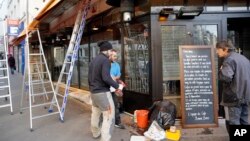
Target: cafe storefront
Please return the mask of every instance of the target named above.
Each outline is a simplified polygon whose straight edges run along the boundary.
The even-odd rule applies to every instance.
[[[249,38],[250,34],[250,19],[249,2],[238,0],[209,0],[201,2],[197,0],[177,0],[173,2],[162,0],[150,0],[145,4],[135,8],[134,15],[131,21],[124,23],[121,18],[120,8],[116,7],[108,7],[104,10],[97,9],[106,2],[101,1],[101,4],[95,3],[91,6],[90,17],[88,18],[86,27],[84,31],[78,54],[78,58],[74,69],[72,81],[72,86],[81,89],[88,90],[88,64],[99,52],[97,45],[98,41],[102,40],[106,40],[110,41],[115,49],[118,50],[118,62],[120,63],[122,72],[122,78],[127,85],[122,99],[124,108],[126,112],[132,113],[137,109],[142,109],[150,107],[154,101],[166,99],[174,103],[177,108],[177,117],[181,119],[181,88],[181,84],[179,53],[179,45],[186,45],[192,46],[197,45],[215,46],[216,42],[225,39],[230,39],[235,45],[238,52],[250,58]],[[51,61],[51,69],[55,82],[58,78],[63,59],[63,54],[65,54],[69,40],[70,31],[72,31],[76,13],[70,15],[70,11],[75,11],[73,6],[53,20],[44,18],[41,23],[49,24],[50,30],[52,33],[46,41],[47,53]],[[185,17],[185,14],[179,15],[183,7],[190,8],[192,13],[195,8],[202,9],[197,15],[191,15],[191,17]],[[219,106],[220,96],[220,83],[216,80],[216,87],[214,95],[217,97],[216,105]],[[215,67],[214,75],[217,79],[217,70],[220,65],[221,60],[217,60],[216,54],[213,59]],[[223,116],[223,112],[220,107],[218,116]],[[71,17],[69,21],[68,17]]]
[[[181,77],[180,75],[179,46],[183,45],[196,46],[212,46],[214,47],[217,42],[223,40],[231,40],[236,47],[236,51],[244,55],[248,58],[250,58],[249,51],[249,44],[248,40],[250,27],[246,26],[250,23],[250,15],[249,6],[244,2],[239,2],[238,4],[234,4],[230,1],[228,1],[222,5],[217,4],[213,6],[213,5],[202,6],[203,10],[199,15],[191,17],[178,17],[182,7],[189,8],[200,8],[200,5],[194,6],[151,6],[149,22],[149,29],[146,30],[149,36],[143,38],[147,40],[148,57],[143,58],[148,61],[141,63],[140,59],[136,59],[138,64],[144,64],[142,68],[138,67],[139,74],[134,77],[134,83],[132,83],[133,88],[130,87],[126,90],[123,98],[125,110],[132,113],[135,109],[148,108],[155,101],[165,99],[169,100],[175,104],[177,108],[177,117],[181,118],[182,113],[181,94],[181,89],[183,89],[180,84]],[[221,97],[220,83],[217,79],[218,66],[220,66],[220,61],[215,54],[213,59],[215,67],[214,76],[215,74],[216,84],[215,93],[216,99],[215,103],[218,108],[218,116],[224,116],[223,108],[219,104]],[[132,73],[126,74],[126,71],[129,67],[125,62],[124,67],[125,82],[131,84],[131,80],[127,79]],[[161,11],[165,11],[165,18],[161,19]],[[125,56],[126,50],[126,40],[124,44]],[[134,70],[133,76],[138,72]],[[148,81],[144,81],[145,76]],[[125,61],[131,62],[124,58]],[[148,72],[148,74],[141,72]]]

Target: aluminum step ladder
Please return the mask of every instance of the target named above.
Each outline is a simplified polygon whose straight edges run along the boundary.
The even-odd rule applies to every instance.
[[[12,96],[11,94],[10,81],[8,59],[7,61],[8,55],[7,57],[8,52],[6,39],[5,35],[3,36],[4,40],[4,52],[0,57],[0,89],[0,100],[4,99],[4,103],[2,100],[0,103],[0,108],[9,107],[10,107],[11,114],[13,114]],[[8,100],[9,98],[9,102]],[[5,34],[5,31],[4,32]]]
[[[78,13],[73,30],[71,38],[67,52],[65,56],[64,62],[58,80],[55,90],[56,94],[59,96],[63,97],[63,102],[61,107],[62,121],[63,123],[64,119],[64,115],[67,102],[67,98],[69,94],[69,90],[71,82],[72,75],[75,62],[78,56],[78,52],[80,44],[82,37],[83,32],[85,27],[87,15],[90,8],[90,6],[91,0],[83,0],[81,6],[84,8],[80,8],[80,10]],[[65,89],[63,94],[60,94],[59,91],[59,87],[63,85],[60,84],[64,84],[62,81],[63,76],[67,77],[66,78],[66,85],[64,89]],[[51,106],[49,110],[53,110]]]
[[[33,131],[33,120],[36,119],[53,115],[59,114],[61,119],[61,116],[60,107],[58,103],[58,102],[53,85],[47,63],[44,53],[40,35],[40,34],[38,29],[31,30],[34,35],[36,32],[39,40],[39,44],[37,48],[31,48],[29,45],[29,38],[28,31],[26,31],[26,42],[25,47],[27,59],[26,59],[24,76],[23,81],[22,93],[20,105],[20,113],[22,114],[23,109],[24,109],[28,108],[30,112],[30,131]],[[47,110],[42,111],[37,107],[41,107],[44,106],[46,110],[46,105],[47,106],[51,106],[49,105],[56,107],[57,111],[53,112],[47,111]],[[24,97],[24,93],[25,89],[28,90],[28,98],[29,100],[28,107],[23,107]],[[43,96],[43,100],[39,99]]]
[[[50,81],[44,81],[44,74],[48,73],[46,72],[41,72],[43,62],[32,62],[30,63],[33,67],[34,65],[34,72],[31,73],[33,77],[34,75],[35,77],[36,78],[32,77],[31,76],[31,80],[32,84],[31,82],[32,87],[30,87],[32,92],[32,95],[34,92],[35,91],[43,91],[41,92],[46,94],[44,96],[43,94],[44,101],[49,100],[49,98],[47,92],[46,87],[45,85],[50,83]],[[27,97],[28,94],[29,85],[28,81],[26,81],[24,82],[25,86],[24,85],[25,89],[25,93]],[[23,93],[22,95],[20,105],[20,107],[22,107],[23,103]],[[32,96],[33,103],[35,103],[35,96],[33,95]],[[19,109],[21,110],[23,109]],[[21,112],[23,111],[19,111]]]

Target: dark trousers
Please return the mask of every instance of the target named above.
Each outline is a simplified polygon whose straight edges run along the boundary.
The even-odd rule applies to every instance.
[[[117,125],[121,123],[120,112],[119,113],[118,101],[119,103],[117,95],[113,92],[110,94],[112,94],[113,102],[114,100],[115,112],[115,124],[117,124]]]
[[[15,69],[13,68],[15,67],[10,67],[11,71],[11,74],[14,74]]]

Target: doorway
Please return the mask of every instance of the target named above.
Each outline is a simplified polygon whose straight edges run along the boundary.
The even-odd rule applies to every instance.
[[[250,26],[249,28],[250,22],[250,18],[248,17],[246,18],[228,18],[227,21],[227,38],[231,40],[235,46],[237,52],[242,54],[248,58],[249,60],[250,58]]]

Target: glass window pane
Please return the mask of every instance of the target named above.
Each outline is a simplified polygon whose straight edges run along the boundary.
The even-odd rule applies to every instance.
[[[79,61],[80,73],[81,89],[88,89],[88,71],[89,67],[88,69],[89,63],[89,47],[87,43],[85,44],[80,45],[79,52]]]
[[[187,34],[186,26],[163,26],[161,27],[162,47],[162,51],[163,75],[163,93],[164,99],[166,99],[172,102],[178,107],[182,107],[180,105],[180,88],[179,63],[179,45],[183,45],[188,43],[187,40]],[[181,109],[177,108],[177,118],[181,117]]]
[[[163,71],[163,80],[179,80],[179,49],[178,51],[179,45],[183,45],[187,43],[186,38],[186,26],[163,26],[161,27],[162,47],[162,53]]]
[[[194,25],[193,42],[194,45],[211,45],[215,46],[217,41],[218,33],[217,25]]]
[[[149,58],[149,41],[148,34],[149,36],[148,29],[148,24],[146,23],[141,23],[137,24],[131,25],[127,28],[128,33],[129,31],[129,37],[124,38],[125,46],[124,50],[125,70],[125,81],[127,85],[126,90],[128,90],[141,93],[149,93],[149,84],[148,86],[149,80]]]
[[[57,81],[59,77],[62,67],[65,55],[64,50],[66,49],[63,47],[54,47],[53,50],[54,63],[52,64],[54,64],[53,71],[53,77],[55,81]]]

